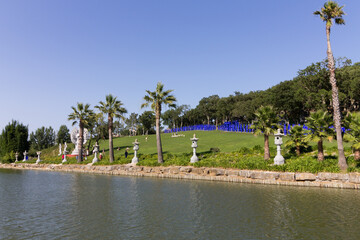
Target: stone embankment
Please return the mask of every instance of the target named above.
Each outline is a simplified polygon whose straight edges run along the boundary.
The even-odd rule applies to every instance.
[[[189,166],[151,167],[127,165],[111,165],[107,166],[101,165],[91,166],[93,165],[72,165],[50,164],[31,164],[21,163],[19,164],[0,164],[0,168],[7,169],[24,169],[54,171],[76,172],[102,174],[136,176],[141,177],[146,176],[151,177],[166,178],[215,181],[266,184],[296,186],[303,186],[335,188],[360,189],[360,173],[320,173],[316,174],[308,173],[278,172],[251,170],[225,169],[219,168],[198,168]]]

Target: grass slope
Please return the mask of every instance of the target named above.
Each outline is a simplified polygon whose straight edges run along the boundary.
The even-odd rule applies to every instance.
[[[125,164],[130,163],[133,156],[133,146],[132,142],[137,138],[140,143],[139,158],[139,165],[146,166],[170,166],[174,165],[179,166],[183,166],[192,165],[198,167],[222,167],[227,168],[250,169],[299,172],[339,172],[340,170],[337,165],[337,141],[325,142],[325,160],[322,162],[318,162],[316,157],[317,151],[305,153],[298,157],[287,149],[283,149],[282,153],[286,160],[285,164],[281,166],[272,166],[273,160],[267,161],[263,160],[263,136],[255,136],[249,133],[239,133],[216,131],[192,131],[180,133],[185,135],[185,137],[171,137],[171,134],[162,134],[162,138],[164,155],[164,163],[160,165],[157,161],[156,140],[156,135],[149,135],[147,142],[144,136],[114,138],[115,157],[114,164]],[[58,156],[58,145],[51,148],[43,150],[41,158],[44,163],[61,163],[61,156]],[[194,132],[199,139],[197,153],[200,161],[194,164],[189,163],[192,153],[190,137],[192,139]],[[360,166],[351,155],[350,145],[345,143],[346,149],[346,154],[349,166],[349,171],[360,171]],[[100,142],[100,150],[105,150],[105,157],[96,165],[105,165],[109,164],[108,147],[108,140]],[[274,143],[274,136],[270,136],[270,141],[271,157],[273,158],[276,154],[276,149]],[[91,163],[93,156],[89,156],[82,164],[86,164]],[[130,148],[128,158],[123,157],[126,147]],[[68,158],[68,164],[76,163],[75,157]],[[221,152],[211,152],[209,148],[219,148]],[[73,148],[73,144],[68,144],[68,149],[70,153]],[[36,158],[31,158],[29,163],[35,163]],[[284,137],[285,143],[288,137]],[[92,146],[94,141],[89,144]],[[87,147],[88,143],[84,145]]]
[[[186,132],[181,132],[178,134],[184,134],[186,137],[172,137],[171,133],[161,134],[162,138],[163,152],[172,154],[191,153],[192,151],[190,138],[192,138],[195,132],[197,138],[199,138],[197,151],[199,154],[209,152],[210,148],[219,148],[221,152],[226,153],[237,151],[243,147],[252,148],[257,145],[264,146],[264,140],[263,135],[255,136],[251,133],[240,133],[217,131],[190,131]],[[137,137],[140,144],[140,148],[139,152],[143,154],[153,154],[157,153],[156,146],[156,135],[149,135],[147,143],[145,140],[145,136],[125,137],[114,138],[115,157],[119,154],[123,154],[126,147],[130,147],[130,152],[132,152],[133,143]],[[106,141],[100,141],[100,149],[104,149],[107,153],[109,146],[107,139]],[[337,145],[336,141],[329,142],[325,141],[324,143],[326,148],[336,147]],[[270,136],[270,147],[275,148],[274,140],[274,136]],[[288,137],[284,137],[284,141],[285,143]],[[115,150],[120,147],[120,151]]]

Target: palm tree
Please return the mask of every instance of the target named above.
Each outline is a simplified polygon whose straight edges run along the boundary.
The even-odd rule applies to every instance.
[[[327,49],[328,66],[330,74],[330,83],[332,87],[332,95],[333,113],[333,117],[335,128],[338,147],[338,153],[339,157],[338,164],[341,170],[347,170],[347,164],[344,152],[342,137],[341,128],[341,116],[339,104],[338,88],[336,83],[335,72],[335,66],[333,54],[331,49],[330,38],[330,31],[334,21],[338,25],[345,24],[345,20],[341,17],[346,14],[342,11],[343,6],[339,6],[337,2],[333,1],[329,1],[324,4],[323,8],[319,11],[315,11],[313,15],[319,15],[321,19],[326,23]]]
[[[345,132],[344,139],[347,141],[352,142],[352,148],[354,152],[354,159],[356,160],[360,160],[360,112],[355,112],[357,113],[349,113],[345,119],[344,120],[344,124],[345,128],[350,130]]]
[[[321,110],[319,110],[316,112],[311,113],[309,117],[306,118],[306,124],[309,129],[310,127],[310,130],[311,134],[307,135],[306,140],[309,140],[316,141],[318,146],[318,161],[324,161],[323,140],[325,139],[332,136],[333,134],[333,129],[329,127],[333,124],[331,117],[328,113],[328,112]]]
[[[120,107],[124,104],[121,101],[117,100],[118,99],[110,94],[106,96],[106,102],[104,102],[100,101],[98,106],[95,106],[95,108],[99,109],[101,112],[108,115],[108,122],[109,142],[109,153],[110,163],[113,163],[114,159],[113,144],[113,121],[114,117],[120,118],[124,119],[123,114],[127,112],[126,108]]]
[[[84,127],[87,127],[90,121],[93,117],[94,116],[94,112],[90,109],[89,110],[90,106],[89,104],[77,103],[77,107],[71,107],[73,111],[72,113],[68,115],[68,120],[74,120],[74,121],[72,125],[76,125],[74,124],[79,123],[79,133],[78,150],[79,148],[78,158],[77,162],[79,163],[82,162],[83,158],[82,151],[83,153],[83,137]]]
[[[163,163],[163,159],[162,148],[160,130],[160,119],[162,107],[163,104],[168,106],[171,107],[175,107],[176,98],[172,95],[170,93],[174,90],[168,90],[164,91],[164,85],[160,82],[158,82],[157,85],[156,90],[153,92],[146,90],[147,94],[143,98],[145,102],[141,106],[141,108],[147,107],[151,102],[151,107],[155,114],[156,132],[157,147],[158,157],[158,161],[159,163]]]
[[[255,115],[255,119],[251,128],[255,130],[254,134],[257,135],[263,133],[264,135],[264,157],[265,161],[270,159],[269,140],[269,135],[274,132],[278,129],[278,125],[279,119],[272,106],[262,106],[256,110]]]
[[[289,139],[285,144],[285,146],[295,146],[295,149],[297,156],[300,156],[300,151],[301,147],[303,147],[307,146],[307,142],[306,134],[310,132],[308,130],[304,130],[302,126],[296,125],[291,128],[289,132],[290,133],[289,138]]]

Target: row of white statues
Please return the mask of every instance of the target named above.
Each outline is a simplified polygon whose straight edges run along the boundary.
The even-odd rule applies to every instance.
[[[280,132],[280,128],[275,135],[275,144],[277,147],[277,154],[274,159],[274,165],[281,165],[285,163],[283,156],[281,154],[281,145],[283,144],[282,139],[283,134]],[[78,145],[79,141],[79,132],[75,127],[71,134],[71,141],[75,144],[75,148],[71,155],[78,155],[79,153]],[[191,164],[199,161],[199,160],[196,154],[196,148],[198,147],[197,143],[198,139],[195,134],[189,139],[192,141],[193,155],[190,160]],[[134,156],[132,160],[131,164],[137,164],[139,160],[137,156],[137,153],[139,149],[139,143],[137,139],[135,139],[135,142],[131,143],[135,146],[133,148],[134,152]],[[64,156],[62,162],[63,163],[67,162],[66,156],[68,152],[67,149],[67,144],[65,141],[63,152],[61,144],[59,144],[59,152],[58,156],[62,155]],[[94,146],[93,154],[94,152],[94,157],[92,163],[98,162],[97,154],[99,153],[99,146],[97,142]],[[38,158],[35,164],[39,164],[41,161],[40,159],[41,151],[37,151]],[[24,157],[23,161],[28,161],[28,152],[25,150],[24,154],[23,152]],[[84,136],[88,136],[88,132],[87,129],[84,129]],[[18,162],[18,155],[17,151],[15,154],[16,162]],[[83,144],[87,141],[88,137],[84,137]]]
[[[198,161],[198,157],[196,155],[197,141],[200,139],[197,139],[194,133],[194,137],[191,139],[192,143],[193,151],[193,155],[190,162],[194,163]],[[139,144],[140,144],[136,138],[135,142],[131,143],[135,146],[133,148],[134,152],[134,156],[132,160],[131,164],[137,164],[139,160],[137,154],[137,153],[139,149]],[[63,157],[62,163],[68,162],[67,161],[66,157],[68,152],[67,149],[67,144],[65,141],[63,152],[61,142],[59,145],[59,152],[58,156],[62,155]],[[92,146],[94,147],[93,154],[94,152],[94,157],[92,163],[94,163],[98,162],[97,154],[99,153],[99,146],[97,142],[96,144]],[[40,159],[41,151],[37,151],[38,158],[35,164],[39,164],[41,161]],[[27,161],[28,159],[27,152],[26,150],[23,154],[24,156],[24,160],[22,161]],[[18,162],[18,153],[15,154],[16,158],[16,162]],[[71,155],[75,155],[74,153],[75,149],[72,153]],[[78,154],[78,149],[77,152]]]

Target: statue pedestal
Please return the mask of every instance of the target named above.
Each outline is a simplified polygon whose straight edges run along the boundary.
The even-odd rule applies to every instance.
[[[96,151],[95,154],[93,161],[92,159],[92,163],[97,163],[98,162],[97,153]]]
[[[274,159],[274,165],[283,165],[285,163],[285,159],[284,158],[281,154],[281,149],[280,145],[277,145],[277,154]]]
[[[77,145],[73,151],[72,151],[71,155],[76,155],[76,157],[79,153],[79,151]]]

